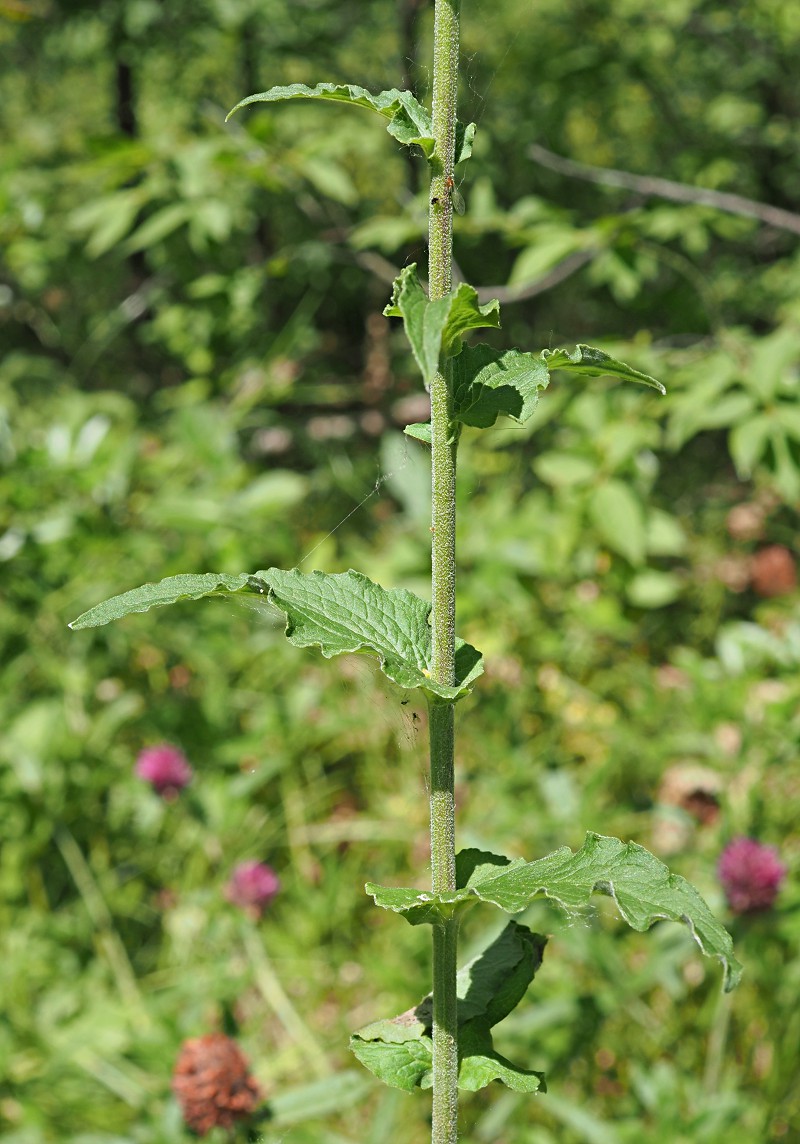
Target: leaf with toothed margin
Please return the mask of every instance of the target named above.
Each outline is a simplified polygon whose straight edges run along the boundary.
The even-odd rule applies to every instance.
[[[517,1067],[494,1050],[491,1029],[514,1009],[522,998],[540,965],[547,938],[511,921],[494,941],[457,974],[459,1042],[459,1089],[476,1091],[495,1080],[501,1081],[514,1091],[525,1092],[545,1091],[543,1074]],[[394,1018],[376,1021],[352,1034],[350,1047],[359,1060],[386,1084],[406,1090],[432,1087],[432,999],[429,995],[413,1009]]]
[[[389,89],[375,94],[357,85],[337,84],[323,82],[311,87],[298,83],[286,86],[276,86],[266,91],[248,96],[240,101],[226,116],[226,121],[240,109],[256,103],[275,102],[298,98],[334,101],[374,110],[389,120],[387,131],[402,144],[420,146],[429,161],[436,155],[431,114],[408,90]],[[455,161],[456,165],[470,158],[476,127],[474,123],[466,125],[456,123]]]
[[[493,426],[499,415],[507,416],[523,425],[532,415],[538,403],[539,390],[548,387],[549,371],[540,356],[515,350],[498,351],[487,345],[480,344],[473,347],[465,347],[453,360],[453,419],[467,425],[481,428]]]
[[[664,393],[664,386],[660,382],[595,348],[579,344],[571,353],[563,349],[542,351],[538,354],[496,350],[486,345],[480,344],[473,347],[464,347],[452,362],[453,376],[453,421],[480,428],[491,427],[499,416],[507,416],[523,425],[537,408],[539,391],[547,387],[551,370],[561,369],[591,376],[610,375],[648,385]],[[430,445],[431,441],[430,423],[408,425],[403,432]]]
[[[463,337],[469,330],[481,328],[499,328],[499,303],[495,300],[482,305],[478,303],[478,295],[474,288],[463,283],[453,292],[433,301],[429,299],[419,280],[415,264],[408,264],[394,281],[392,300],[384,310],[384,316],[402,317],[406,334],[426,385],[429,386],[440,365],[441,357],[453,357],[461,351]]]
[[[664,385],[656,379],[616,359],[599,349],[580,343],[571,353],[564,349],[544,350],[540,354],[549,371],[557,369],[590,376],[600,376],[609,375],[625,380],[637,382],[659,391],[662,395],[666,393]]]
[[[341,653],[363,652],[376,655],[385,674],[403,688],[422,688],[432,699],[452,702],[467,693],[483,669],[481,653],[461,639],[456,640],[456,686],[449,687],[435,683],[430,677],[432,644],[429,620],[431,605],[406,589],[384,589],[356,571],[330,575],[316,571],[307,576],[296,569],[286,571],[274,568],[251,575],[204,574],[175,576],[128,591],[90,609],[69,626],[74,629],[96,627],[128,615],[190,599],[234,593],[259,594],[287,616],[286,637],[298,647],[318,646],[326,659]]]
[[[589,832],[580,850],[573,853],[567,846],[537,861],[509,860],[499,856],[475,850],[462,851],[457,860],[457,891],[443,894],[368,884],[367,891],[378,905],[403,915],[412,924],[436,924],[477,901],[487,902],[516,915],[538,898],[547,897],[572,915],[585,911],[594,892],[612,896],[623,919],[635,930],[642,932],[661,919],[685,923],[704,955],[717,958],[723,964],[725,992],[734,988],[741,977],[741,967],[735,957],[731,939],[696,889],[640,845]]]

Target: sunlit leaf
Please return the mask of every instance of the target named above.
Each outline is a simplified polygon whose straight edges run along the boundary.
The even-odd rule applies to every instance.
[[[405,331],[425,383],[429,386],[440,365],[441,357],[457,354],[461,349],[463,335],[471,329],[499,327],[499,303],[492,301],[483,305],[478,304],[477,291],[463,283],[452,293],[431,303],[419,280],[415,264],[408,264],[394,282],[392,299],[383,312],[387,316],[401,317],[404,321]]]
[[[299,647],[318,646],[326,659],[342,653],[363,652],[376,655],[385,674],[404,688],[420,687],[432,697],[452,701],[467,693],[483,669],[481,654],[462,640],[456,640],[456,685],[451,687],[435,683],[430,677],[432,646],[429,618],[431,605],[405,589],[384,589],[356,571],[330,575],[316,571],[307,576],[296,569],[286,571],[275,568],[249,575],[204,574],[175,576],[131,590],[104,602],[83,614],[70,625],[74,630],[100,626],[127,615],[173,604],[179,601],[238,592],[263,596],[286,616],[286,634],[289,641]]]
[[[718,958],[723,963],[725,991],[737,985],[742,969],[734,955],[732,941],[695,888],[639,845],[589,832],[581,849],[574,854],[567,846],[538,861],[512,860],[472,849],[459,854],[459,890],[442,894],[367,884],[367,891],[378,905],[403,915],[412,924],[433,923],[476,901],[488,902],[512,914],[520,913],[539,897],[548,897],[572,915],[585,910],[593,893],[605,893],[614,899],[623,919],[634,929],[641,932],[660,919],[685,923],[705,955]]]
[[[226,120],[243,107],[257,103],[284,101],[297,98],[329,100],[366,108],[376,111],[389,121],[386,130],[403,144],[420,146],[428,160],[434,156],[435,143],[430,112],[407,90],[390,89],[374,94],[356,85],[323,83],[311,87],[298,83],[286,86],[278,86],[242,99],[228,114]],[[457,127],[455,158],[456,164],[470,158],[476,125],[471,123],[465,126],[459,123]]]
[[[557,369],[592,376],[601,376],[608,375],[618,377],[624,380],[634,381],[655,389],[663,394],[667,391],[660,381],[616,359],[599,349],[579,343],[572,353],[564,349],[543,350],[541,355],[550,371]]]

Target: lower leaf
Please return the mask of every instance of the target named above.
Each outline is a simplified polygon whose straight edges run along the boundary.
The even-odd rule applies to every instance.
[[[496,1080],[517,1092],[546,1091],[543,1074],[518,1067],[494,1051],[491,1029],[519,1003],[541,963],[546,939],[512,920],[491,944],[459,972],[457,981],[459,1036],[459,1088],[474,1092]],[[394,1018],[379,1020],[359,1030],[351,1037],[350,1048],[361,1063],[386,1084],[408,1091],[432,1086],[432,999],[429,995],[415,1008]]]

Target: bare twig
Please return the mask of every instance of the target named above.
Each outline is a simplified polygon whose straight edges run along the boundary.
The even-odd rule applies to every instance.
[[[574,161],[555,154],[537,144],[532,144],[528,151],[529,156],[537,163],[561,174],[602,185],[624,188],[648,196],[654,196],[678,202],[707,205],[731,214],[755,218],[766,225],[800,235],[800,215],[734,194],[689,185],[651,176],[641,176],[609,168],[605,168]]]
[[[480,304],[496,298],[503,305],[519,302],[544,292],[558,285],[592,260],[598,252],[594,247],[574,252],[565,258],[544,275],[534,281],[517,286],[491,286],[478,288],[478,295]]]

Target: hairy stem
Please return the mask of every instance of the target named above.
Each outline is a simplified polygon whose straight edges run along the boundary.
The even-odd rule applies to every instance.
[[[453,685],[455,678],[455,498],[457,440],[452,420],[452,382],[448,371],[437,373],[431,385],[432,480],[432,677],[441,684]],[[432,301],[449,293],[452,286],[452,200],[458,73],[460,0],[435,0],[434,35],[433,122],[435,153],[430,193],[429,232],[429,293]],[[458,1079],[458,1043],[456,978],[458,925],[453,920],[433,928],[433,1091],[432,1144],[455,1144],[457,1137]],[[432,889],[437,893],[455,889],[454,742],[454,714],[452,704],[432,703],[430,708]]]

